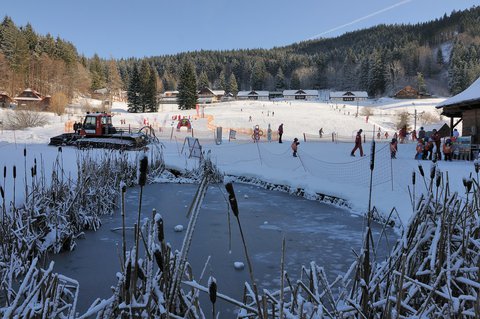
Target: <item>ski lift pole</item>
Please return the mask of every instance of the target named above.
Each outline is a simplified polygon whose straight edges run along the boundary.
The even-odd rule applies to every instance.
[[[257,145],[257,149],[259,156],[261,166],[263,166],[262,158],[260,150],[258,140],[255,144]]]
[[[371,215],[370,217],[371,211],[371,199],[372,195],[373,179],[373,175],[375,159],[375,142],[373,139],[371,149],[370,169],[371,172],[370,177],[369,195],[368,214],[369,214],[368,221],[370,227],[370,223]]]
[[[300,154],[298,154],[298,158],[299,158],[303,168],[304,168],[304,171],[307,172],[307,171],[302,159],[301,158]]]

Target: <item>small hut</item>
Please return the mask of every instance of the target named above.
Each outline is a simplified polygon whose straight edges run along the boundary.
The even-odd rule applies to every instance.
[[[11,103],[14,100],[5,92],[0,91],[0,107],[6,108],[4,107],[9,107]]]

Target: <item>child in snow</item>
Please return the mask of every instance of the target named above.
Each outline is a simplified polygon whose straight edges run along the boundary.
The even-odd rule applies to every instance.
[[[298,143],[298,138],[294,138],[294,140],[291,145],[291,146],[293,153],[293,157],[297,157],[297,152],[298,146],[300,143],[299,141]]]
[[[445,161],[452,161],[452,152],[453,154],[452,144],[450,139],[447,139],[445,143],[443,145],[443,149],[444,157]]]
[[[416,160],[420,160],[423,159],[423,155],[424,149],[423,141],[422,139],[418,139],[418,142],[416,146],[416,153],[415,158]]]
[[[396,159],[396,154],[398,149],[397,146],[398,143],[396,139],[394,138],[393,138],[390,144],[390,148],[391,156],[392,159]]]
[[[423,155],[423,159],[426,160],[427,158],[430,160],[432,160],[433,153],[433,149],[434,145],[433,144],[433,140],[430,138],[427,139],[429,140],[425,143]]]

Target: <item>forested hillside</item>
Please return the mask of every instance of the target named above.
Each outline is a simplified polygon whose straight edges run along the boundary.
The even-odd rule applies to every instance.
[[[473,7],[468,10],[455,12],[430,22],[413,25],[380,25],[372,28],[351,32],[335,38],[308,41],[277,48],[221,51],[199,51],[140,59],[132,58],[116,60],[100,58],[96,55],[90,58],[79,55],[74,44],[62,39],[36,33],[30,24],[19,28],[9,17],[5,17],[0,27],[0,89],[14,96],[26,87],[31,87],[45,94],[64,93],[71,97],[76,93],[86,94],[98,88],[127,89],[135,65],[140,69],[141,62],[150,64],[156,71],[157,87],[159,91],[177,89],[182,64],[188,60],[194,65],[198,87],[208,86],[233,92],[252,89],[261,90],[306,89],[365,90],[373,97],[392,94],[407,84],[434,95],[456,94],[464,89],[480,75],[480,7]]]

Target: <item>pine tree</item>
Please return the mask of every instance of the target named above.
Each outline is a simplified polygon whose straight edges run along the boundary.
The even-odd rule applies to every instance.
[[[225,72],[223,70],[220,72],[219,79],[219,87],[222,91],[223,90],[227,91],[227,85],[226,81]]]
[[[157,89],[156,80],[157,82],[156,74],[156,70],[152,67],[147,64],[145,67],[146,71],[141,73],[141,85],[142,83],[141,92],[141,104],[144,111],[152,112],[156,112],[158,107],[157,104],[156,93],[157,95]]]
[[[200,74],[199,78],[198,87],[199,90],[206,88],[210,88],[210,85],[207,74],[205,71],[202,71]]]
[[[290,85],[290,89],[297,90],[301,88],[300,78],[296,72],[293,72],[291,78]]]
[[[428,91],[427,90],[425,80],[423,74],[420,72],[418,72],[417,75],[417,84],[418,90],[420,93],[424,93]]]
[[[187,60],[183,65],[181,71],[178,86],[178,90],[179,92],[178,97],[178,101],[179,109],[185,110],[195,108],[198,98],[196,79],[194,68],[192,62]]]
[[[231,73],[231,74],[229,78],[229,92],[232,93],[233,96],[237,96],[238,92],[238,87],[235,75],[233,74],[235,73]]]
[[[92,91],[106,87],[105,86],[105,74],[104,69],[102,65],[102,63],[98,55],[95,53],[90,63],[90,67],[89,67],[92,79],[91,85],[91,89]]]
[[[254,65],[251,72],[251,82],[250,80],[252,90],[262,90],[264,87],[266,75],[266,71],[265,66],[262,60],[257,60]]]
[[[151,103],[150,98],[149,86],[149,82],[151,77],[150,72],[151,74],[151,70],[149,65],[146,59],[143,59],[141,63],[139,74],[140,78],[140,103],[142,112],[146,112],[147,106],[147,105]]]
[[[127,93],[128,105],[128,112],[136,113],[141,111],[141,102],[140,98],[141,90],[141,82],[138,68],[137,64],[134,64],[131,74]]]
[[[441,48],[438,48],[437,51],[436,59],[436,63],[439,65],[443,65],[444,64],[444,60],[443,55]]]
[[[117,64],[113,58],[111,58],[108,62],[108,69],[106,81],[107,89],[111,92],[115,92],[119,91],[122,87],[123,85],[122,81]]]
[[[275,79],[275,90],[280,91],[285,89],[286,87],[286,83],[284,74],[282,68],[280,67],[277,72]]]
[[[369,74],[369,83],[367,91],[370,96],[378,96],[382,95],[385,91],[386,87],[386,78],[385,74],[386,70],[385,64],[382,56],[380,52],[375,52],[371,68]]]

